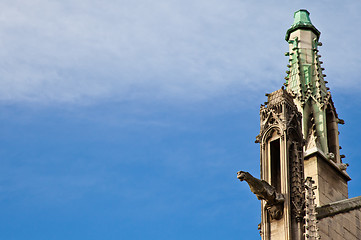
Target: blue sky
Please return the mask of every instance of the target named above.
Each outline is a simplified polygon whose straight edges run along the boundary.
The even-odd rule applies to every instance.
[[[289,48],[283,37],[293,21],[293,12],[302,8],[308,9],[313,23],[322,33],[320,51],[335,105],[341,118],[345,119],[346,125],[340,127],[340,142],[349,165],[348,172],[353,179],[349,184],[349,197],[361,195],[360,158],[359,128],[361,59],[358,49],[360,45],[361,1],[270,1],[202,0],[196,1],[180,0],[90,1],[18,1],[0,2],[0,235],[0,239],[240,239],[259,239],[257,225],[260,221],[260,203],[245,184],[236,180],[236,172],[243,169],[259,176],[259,146],[253,142],[259,130],[259,107],[266,99],[264,94],[278,89],[283,85],[287,62],[284,52]]]

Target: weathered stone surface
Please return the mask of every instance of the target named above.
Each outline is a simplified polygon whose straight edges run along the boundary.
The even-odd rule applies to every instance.
[[[317,208],[317,219],[321,219],[339,214],[346,213],[356,209],[361,209],[361,196],[360,196],[349,199],[341,200],[342,201],[333,202]]]
[[[331,203],[317,208],[317,212],[318,226],[320,230],[319,233],[322,239],[339,240],[361,240],[361,196],[353,198]]]
[[[310,177],[314,180],[317,187],[315,191],[316,201],[316,205],[321,206],[333,202],[349,198],[348,197],[348,188],[347,183],[350,179],[346,172],[339,170],[335,163],[318,153],[315,153],[308,156],[305,156],[304,167],[306,177]]]
[[[305,239],[310,240],[316,240],[320,239],[319,233],[319,229],[317,225],[316,210],[314,191],[317,187],[313,186],[314,182],[311,177],[307,177],[305,181],[305,215],[304,219],[305,221]]]

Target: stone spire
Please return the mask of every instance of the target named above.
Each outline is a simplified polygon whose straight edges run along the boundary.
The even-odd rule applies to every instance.
[[[331,98],[331,94],[326,86],[327,82],[325,79],[326,75],[323,72],[322,62],[320,58],[318,47],[322,45],[319,41],[320,33],[312,23],[309,17],[309,12],[306,10],[299,10],[294,13],[294,23],[287,31],[285,40],[289,43],[289,50],[286,54],[289,58],[289,62],[285,86],[296,98],[296,104],[303,115],[303,134],[306,140],[306,150],[317,151],[326,156],[333,159],[336,162],[341,163],[340,158],[338,142],[338,134],[327,130],[338,128],[328,123],[326,117],[327,111],[332,112],[333,118],[328,120],[338,123],[344,123],[339,119]]]
[[[342,163],[342,158],[345,156],[340,154],[338,123],[342,124],[345,122],[338,117],[329,89],[326,85],[324,70],[319,52],[318,47],[322,45],[319,41],[320,33],[311,21],[307,10],[299,10],[294,13],[294,21],[290,28],[287,30],[285,38],[289,45],[289,50],[286,54],[289,58],[288,68],[285,85],[287,90],[294,98],[294,102],[302,116],[302,135],[305,140],[304,151],[304,163],[305,177],[312,177],[317,187],[315,193],[317,205],[322,205],[332,201],[341,200],[347,198],[347,181],[351,179],[346,172],[347,164]],[[329,189],[329,193],[319,191],[324,187]],[[333,179],[337,179],[336,183],[328,185]]]
[[[318,46],[323,45],[318,41],[320,33],[313,25],[310,20],[308,10],[300,10],[294,13],[294,22],[290,29],[289,28],[286,34],[286,40],[290,44],[290,48],[287,54],[290,56],[286,80],[285,84],[288,90],[290,90],[295,94],[302,105],[310,98],[314,98],[320,105],[325,105],[328,97],[326,82],[324,79],[323,69],[321,66],[322,62],[318,59],[321,57],[318,53]]]

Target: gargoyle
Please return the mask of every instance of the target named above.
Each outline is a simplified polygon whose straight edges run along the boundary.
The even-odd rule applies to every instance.
[[[259,200],[265,200],[266,202],[265,208],[268,210],[272,219],[277,219],[277,220],[281,218],[283,214],[283,208],[284,198],[283,194],[277,192],[275,188],[266,182],[266,181],[258,179],[252,176],[249,172],[239,171],[237,174],[237,178],[241,181],[245,180],[248,184],[252,192],[256,195]]]

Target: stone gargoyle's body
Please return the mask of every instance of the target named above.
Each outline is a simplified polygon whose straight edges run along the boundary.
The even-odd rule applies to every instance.
[[[256,195],[259,200],[265,200],[266,202],[266,207],[274,219],[278,219],[282,216],[283,212],[283,206],[284,198],[283,194],[277,192],[275,188],[266,182],[266,181],[258,179],[252,176],[249,172],[239,171],[237,174],[237,178],[241,181],[245,180],[248,184],[252,192]]]

